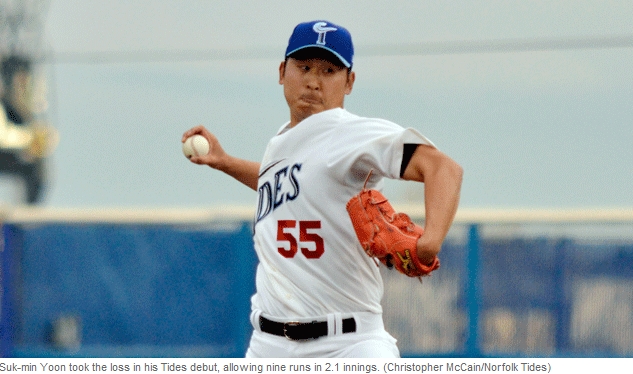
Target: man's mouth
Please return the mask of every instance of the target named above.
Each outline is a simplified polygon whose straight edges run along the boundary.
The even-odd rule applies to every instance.
[[[310,104],[321,104],[322,102],[321,98],[317,96],[313,95],[301,95],[300,98],[301,100]]]

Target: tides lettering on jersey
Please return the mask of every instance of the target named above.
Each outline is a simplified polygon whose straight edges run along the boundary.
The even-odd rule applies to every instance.
[[[274,174],[274,179],[263,182],[258,189],[258,202],[256,220],[255,224],[260,221],[273,211],[286,202],[295,200],[300,195],[300,187],[297,175],[301,170],[302,163],[296,163],[291,166],[286,166],[277,170]]]

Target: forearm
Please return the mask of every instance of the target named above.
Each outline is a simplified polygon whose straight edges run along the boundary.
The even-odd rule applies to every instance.
[[[261,163],[242,159],[227,155],[223,162],[215,168],[231,176],[248,187],[254,190],[257,190],[258,179],[260,164]]]
[[[205,155],[193,156],[188,159],[193,163],[201,165],[206,165],[214,169],[219,170],[231,176],[253,190],[257,190],[260,163],[246,160],[234,157],[225,152],[216,136],[211,133],[203,126],[199,125],[185,132],[181,139],[182,144],[190,137],[197,134],[202,135],[209,143],[209,152]]]
[[[422,239],[418,242],[418,256],[422,262],[429,262],[439,253],[442,244],[453,222],[458,206],[460,195],[463,171],[461,167],[450,159],[446,159],[440,165],[425,176],[425,232]]]
[[[456,162],[432,146],[419,145],[415,151],[403,175],[403,179],[421,182],[425,183],[425,222],[424,233],[418,241],[417,246],[418,256],[423,263],[430,263],[439,252],[443,241],[447,235],[456,213],[459,201],[463,170]]]

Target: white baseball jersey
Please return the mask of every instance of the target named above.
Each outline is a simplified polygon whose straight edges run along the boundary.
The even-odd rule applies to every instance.
[[[256,278],[257,291],[252,300],[252,307],[269,316],[288,319],[323,316],[329,313],[368,312],[381,313],[382,279],[375,261],[365,254],[359,243],[346,209],[347,201],[361,190],[369,171],[374,169],[368,188],[380,188],[382,177],[399,178],[404,143],[433,145],[430,141],[414,129],[406,129],[389,121],[360,117],[338,108],[310,116],[291,129],[286,123],[269,143],[262,160],[258,184],[258,206],[254,226],[254,244],[259,260]]]

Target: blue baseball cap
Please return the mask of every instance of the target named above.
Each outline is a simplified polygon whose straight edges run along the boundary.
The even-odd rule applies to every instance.
[[[335,55],[341,61],[345,67],[350,68],[353,63],[354,48],[353,47],[351,35],[348,30],[343,27],[324,20],[317,20],[298,24],[294,29],[289,41],[285,56],[288,57],[292,54],[302,49],[315,47],[324,49]]]

